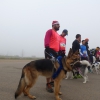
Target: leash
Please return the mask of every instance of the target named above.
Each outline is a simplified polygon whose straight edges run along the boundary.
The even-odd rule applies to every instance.
[[[50,56],[52,61],[56,61],[56,59],[53,55],[48,53],[46,51],[44,52]]]
[[[72,66],[73,66],[80,61],[76,61],[76,62],[69,64]]]
[[[73,69],[81,73],[82,73],[80,69],[81,68],[76,68],[76,67]],[[76,62],[69,64],[72,66],[73,66],[77,63],[79,63],[79,61],[76,61]]]
[[[52,78],[54,79],[58,76],[62,69],[63,71],[64,69],[65,74],[67,71],[63,68],[62,61],[59,61],[63,58],[60,56],[59,55],[56,59],[51,53],[48,53],[45,51],[46,54],[52,58],[50,60],[55,62],[56,60],[59,64],[59,66],[57,70],[55,72],[55,68],[54,67]]]
[[[49,55],[51,57],[53,57],[53,55],[48,53],[45,51],[45,53]]]

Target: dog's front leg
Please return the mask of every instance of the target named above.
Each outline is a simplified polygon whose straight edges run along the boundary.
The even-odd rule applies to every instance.
[[[87,75],[86,76],[86,80],[89,81],[89,79]]]
[[[100,74],[100,67],[98,70],[98,74]]]
[[[69,72],[67,72],[65,80],[66,79],[70,78],[69,77]]]
[[[60,87],[60,82],[56,80],[54,82],[54,91],[56,100],[62,100],[59,96],[59,95],[60,91],[59,93]]]
[[[62,95],[62,91],[61,93],[60,90],[61,85],[59,83],[59,95]]]
[[[95,73],[95,68],[93,68],[92,71],[92,73]]]
[[[99,74],[99,68],[96,68],[96,73]]]
[[[75,75],[74,71],[71,71],[71,78],[69,79],[73,79],[73,75],[74,77]]]
[[[83,76],[84,80],[83,84],[84,83],[86,83],[87,79],[87,77],[85,76]]]
[[[84,75],[83,75],[79,72],[80,75],[84,78],[84,82],[82,83],[86,83],[87,79],[88,78]]]

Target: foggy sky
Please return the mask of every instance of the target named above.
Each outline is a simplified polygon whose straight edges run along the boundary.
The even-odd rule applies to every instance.
[[[80,34],[82,35],[82,39],[89,38],[89,47],[92,48],[99,46],[100,46],[100,0],[0,0],[0,55],[17,55],[21,56],[23,53],[23,56],[32,56],[43,57],[44,55],[44,38],[46,31],[52,27],[51,25],[53,20],[58,20],[60,24],[60,29],[58,33],[61,34],[61,33],[63,29],[67,29],[68,31],[68,36],[66,36],[67,41],[66,48],[66,54],[67,54],[70,47],[72,47],[72,42],[74,41],[75,37],[76,34]]]

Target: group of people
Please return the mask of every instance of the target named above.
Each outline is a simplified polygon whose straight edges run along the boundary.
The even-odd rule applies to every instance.
[[[44,40],[45,52],[44,50],[45,55],[45,59],[51,59],[53,57],[57,59],[59,56],[64,57],[66,52],[66,40],[65,36],[68,35],[68,30],[66,29],[64,29],[60,35],[56,32],[59,30],[60,26],[59,22],[57,21],[53,21],[52,24],[52,29],[50,29],[46,32]],[[81,36],[82,35],[78,34],[77,33],[76,38],[73,42],[72,45],[73,54],[74,53],[78,50],[80,53],[80,57],[81,59],[79,60],[86,60],[90,61],[90,55],[88,43],[89,39],[87,38],[81,41]],[[47,82],[46,85],[46,90],[51,93],[53,92],[52,85],[53,87],[54,83],[53,78],[47,78],[46,81]],[[78,71],[77,74],[78,78],[80,76]],[[53,77],[55,78],[58,76],[56,75]],[[82,45],[79,44],[82,42]],[[59,74],[58,72],[55,74]],[[99,51],[99,53],[96,54],[100,54],[100,53]],[[59,69],[61,67],[60,65]],[[100,48],[99,50],[100,51]]]
[[[74,40],[72,44],[72,48],[73,52],[76,52],[78,50],[80,54],[80,60],[85,60],[89,61],[89,48],[88,43],[89,39],[87,38],[81,41],[81,40],[81,36],[82,35],[78,34],[76,35],[76,39]],[[77,69],[75,73],[73,73],[73,75],[75,79],[83,77],[79,74],[79,72]],[[90,72],[90,68],[88,68],[89,70]],[[82,42],[81,46],[80,44]]]
[[[89,60],[88,56],[89,54],[89,48],[88,43],[89,39],[87,37],[86,39],[81,41],[81,36],[82,35],[78,34],[77,33],[76,38],[72,44],[72,48],[73,52],[76,52],[78,50],[80,52],[81,60]],[[79,44],[82,42],[82,45]]]

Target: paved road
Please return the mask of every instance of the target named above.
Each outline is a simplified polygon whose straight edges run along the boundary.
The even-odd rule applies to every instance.
[[[98,75],[95,73],[93,74],[89,74],[89,80],[91,80],[87,83],[85,84],[81,83],[83,82],[83,80],[81,77],[80,79],[66,80],[65,79],[63,80],[61,86],[62,84],[61,90],[63,94],[62,97],[61,95],[62,100],[100,100],[100,75]],[[0,100],[15,100],[14,98],[14,94],[18,85],[21,74],[21,70],[26,63],[30,62],[30,60],[0,60]],[[46,82],[45,77],[42,77],[40,76],[37,82],[33,88],[32,88],[30,92],[32,92],[30,93],[34,95],[38,98],[35,100],[55,100],[54,95],[55,94],[46,92],[45,85]],[[23,96],[23,94],[21,95],[16,99],[19,100],[31,100],[27,97]]]

